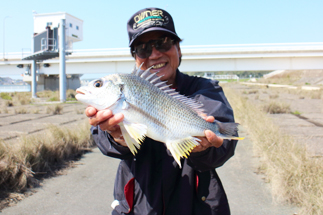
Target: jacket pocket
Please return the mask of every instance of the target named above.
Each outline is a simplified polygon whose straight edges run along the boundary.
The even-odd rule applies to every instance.
[[[133,207],[134,197],[134,183],[135,185],[134,180],[135,182],[134,178],[131,178],[128,182],[124,187],[124,192],[125,198],[128,204],[129,208],[129,212],[132,211]]]

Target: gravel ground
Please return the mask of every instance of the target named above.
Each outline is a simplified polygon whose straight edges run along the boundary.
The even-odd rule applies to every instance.
[[[314,157],[323,155],[323,91],[312,91],[296,89],[274,88],[267,88],[259,86],[237,84],[233,84],[229,86],[241,92],[248,100],[258,105],[263,106],[272,102],[279,104],[280,103],[284,104],[290,107],[290,112],[299,114],[292,114],[288,113],[280,114],[268,114],[279,127],[285,131],[288,135],[292,135],[299,144],[305,144],[309,155]]]

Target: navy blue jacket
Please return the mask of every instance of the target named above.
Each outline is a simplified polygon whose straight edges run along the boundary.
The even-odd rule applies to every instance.
[[[91,130],[95,141],[102,153],[109,156],[121,159],[116,177],[114,189],[114,198],[119,202],[112,214],[136,214],[140,215],[149,214],[174,214],[178,215],[203,214],[223,215],[230,214],[230,210],[225,192],[215,169],[225,163],[234,153],[237,141],[231,140],[225,140],[222,146],[218,148],[211,147],[204,151],[191,154],[187,159],[182,159],[182,168],[181,170],[163,143],[158,142],[148,138],[143,143],[137,155],[133,156],[129,149],[118,144],[113,139],[109,134],[103,131],[98,127],[92,127]],[[177,71],[176,80],[176,90],[185,95],[194,98],[204,104],[203,108],[208,115],[214,116],[216,120],[223,122],[233,122],[234,120],[232,109],[224,95],[222,88],[218,85],[218,81],[210,80],[186,75]]]

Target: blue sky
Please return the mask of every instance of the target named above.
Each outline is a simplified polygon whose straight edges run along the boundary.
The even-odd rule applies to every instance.
[[[20,52],[31,48],[31,40],[33,32],[33,11],[40,13],[65,12],[83,20],[83,41],[74,43],[74,49],[121,48],[128,47],[128,37],[126,29],[126,23],[132,14],[146,7],[157,7],[167,10],[172,16],[175,22],[175,27],[178,34],[183,40],[182,45],[201,45],[234,44],[277,43],[312,42],[323,42],[323,0],[214,0],[184,1],[167,0],[159,1],[151,0],[147,1],[111,0],[93,0],[89,1],[59,0],[54,1],[42,0],[0,0],[1,4],[0,11],[0,52],[3,53],[3,22],[6,15],[11,17],[5,19],[5,52]]]
[[[173,17],[178,35],[184,39],[182,45],[242,44],[261,43],[323,42],[323,0],[242,0],[178,1],[151,1],[93,0],[89,1],[61,0],[53,1],[35,0],[31,1],[21,0],[1,0],[0,15],[0,51],[3,52],[3,20],[7,15],[12,17],[5,19],[5,52],[18,52],[31,47],[31,37],[33,33],[33,9],[38,13],[61,12],[66,12],[83,20],[84,36],[83,41],[74,44],[74,49],[117,48],[127,47],[128,43],[126,24],[131,15],[142,8],[154,6],[167,10]]]

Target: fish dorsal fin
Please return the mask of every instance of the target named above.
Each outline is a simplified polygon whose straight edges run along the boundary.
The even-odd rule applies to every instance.
[[[159,79],[163,76],[157,76],[158,72],[152,73],[150,73],[151,67],[146,70],[141,70],[141,69],[142,63],[138,69],[133,71],[132,74],[138,76],[154,85],[164,92],[186,105],[196,112],[196,113],[200,115],[204,115],[203,104],[199,103],[196,101],[192,99],[180,94],[174,89],[170,88],[171,85],[166,85],[166,81],[162,81]]]

